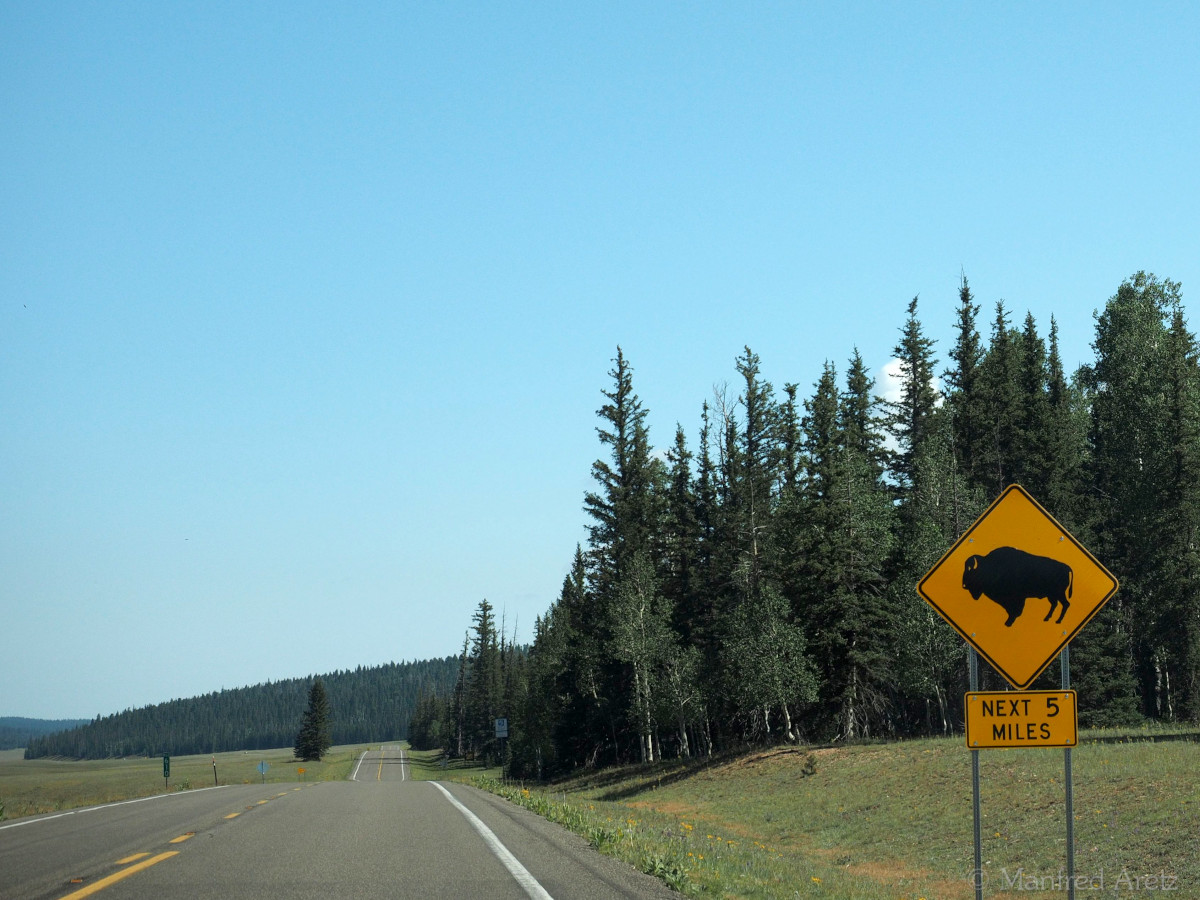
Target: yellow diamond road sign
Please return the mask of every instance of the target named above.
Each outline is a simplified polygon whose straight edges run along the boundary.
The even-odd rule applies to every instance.
[[[1025,690],[1117,590],[1118,580],[1019,485],[1010,486],[921,580],[916,591],[1014,687]]]

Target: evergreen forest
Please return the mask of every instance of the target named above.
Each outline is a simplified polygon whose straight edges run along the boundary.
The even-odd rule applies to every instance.
[[[458,659],[454,657],[357,668],[321,676],[284,680],[177,700],[101,717],[78,727],[32,738],[26,748],[25,758],[60,757],[93,759],[132,756],[180,755],[289,747],[296,743],[314,683],[323,682],[326,697],[328,737],[335,745],[406,739],[409,720],[421,694],[449,694],[457,675]]]
[[[1119,579],[1121,588],[1070,645],[1082,726],[1200,720],[1200,372],[1196,337],[1188,328],[1179,284],[1141,272],[1124,281],[1094,318],[1094,360],[1073,373],[1063,370],[1057,321],[1016,320],[1002,301],[986,314],[962,277],[950,345],[942,355],[927,334],[914,298],[898,330],[899,393],[884,402],[856,349],[842,362],[826,361],[815,385],[776,387],[762,377],[760,358],[748,347],[735,359],[736,381],[699,405],[699,422],[689,431],[679,424],[664,451],[653,448],[631,361],[618,349],[597,415],[600,456],[590,467],[595,487],[582,498],[588,538],[576,551],[557,599],[537,622],[532,646],[519,648],[498,632],[490,603],[480,602],[459,657],[457,679],[447,693],[426,692],[417,702],[409,733],[415,746],[505,759],[511,774],[537,778],[577,767],[705,754],[750,743],[807,740],[844,742],[960,731],[968,668],[966,644],[913,590],[920,578],[1008,485],[1020,483]],[[1005,683],[983,663],[983,689],[1002,689]],[[1057,687],[1058,667],[1052,665],[1033,687]],[[494,718],[509,719],[507,742],[494,738]]]
[[[18,717],[0,717],[0,750],[6,750],[26,747],[35,736],[51,733],[84,724],[87,720],[68,719],[64,720],[47,720]]]

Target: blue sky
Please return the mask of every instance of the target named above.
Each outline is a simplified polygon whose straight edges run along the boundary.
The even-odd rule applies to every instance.
[[[602,389],[618,343],[631,361],[657,446],[667,446],[679,421],[694,441],[701,407],[746,344],[761,355],[766,378],[810,390],[826,357],[843,366],[856,345],[876,372],[886,366],[912,296],[944,360],[962,271],[986,311],[1003,298],[1019,321],[1031,310],[1044,330],[1056,315],[1068,365],[1089,361],[1094,311],[1137,269],[1181,281],[1190,311],[1200,263],[1200,67],[1194,47],[1200,16],[1191,4],[360,4],[353,12],[311,4],[0,3],[0,715],[84,717],[254,682],[457,652],[474,607],[487,596],[523,641],[555,597],[582,529]]]

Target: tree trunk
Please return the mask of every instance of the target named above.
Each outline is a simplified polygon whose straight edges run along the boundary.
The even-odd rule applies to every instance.
[[[858,665],[851,665],[851,682],[844,711],[844,736],[848,741],[857,738],[857,723],[856,718],[858,714],[857,706],[858,672]],[[856,638],[851,644],[852,648],[856,642]]]
[[[782,708],[785,724],[785,732],[786,738],[789,743],[795,743],[796,739],[787,703],[783,702]]]

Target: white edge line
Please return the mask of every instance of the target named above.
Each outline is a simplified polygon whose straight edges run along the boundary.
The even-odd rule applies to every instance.
[[[188,795],[210,790],[228,787],[228,785],[209,787],[153,796],[83,808],[50,815],[33,818],[4,825],[0,825],[0,830],[4,830],[31,824],[48,821],[62,817],[86,813],[98,810],[136,803]]]
[[[463,814],[488,845],[489,848],[533,900],[554,900],[551,896],[481,820],[438,782],[428,782],[444,794],[449,801]]]
[[[358,761],[358,763],[350,777],[350,781],[356,781],[358,772],[361,765],[366,756],[369,751],[368,750],[364,750]]]

